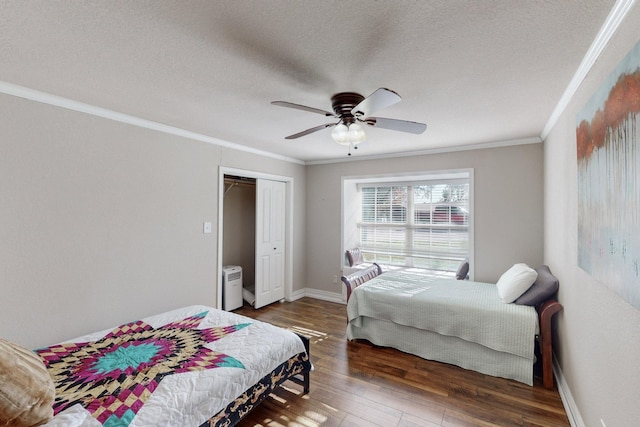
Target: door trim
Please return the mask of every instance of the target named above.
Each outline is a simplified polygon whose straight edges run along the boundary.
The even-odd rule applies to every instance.
[[[232,175],[250,178],[271,180],[284,182],[286,187],[285,204],[285,270],[284,287],[285,299],[291,301],[293,274],[293,209],[294,179],[291,177],[235,168],[220,166],[218,177],[218,211],[217,252],[216,285],[216,308],[222,309],[222,268],[223,256],[224,186],[224,175]]]

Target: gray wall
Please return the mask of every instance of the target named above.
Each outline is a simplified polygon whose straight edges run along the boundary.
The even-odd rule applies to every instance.
[[[609,426],[639,426],[640,414],[640,312],[602,284],[595,280],[577,266],[577,171],[576,148],[576,116],[594,92],[640,39],[640,7],[636,5],[603,55],[594,67],[545,141],[545,238],[544,255],[545,261],[560,280],[559,298],[565,308],[557,317],[557,343],[555,351],[563,375],[576,407],[586,426],[601,426],[601,419]]]
[[[525,262],[533,266],[541,265],[543,257],[543,224],[542,220],[543,184],[542,172],[543,144],[528,144],[498,148],[474,150],[380,160],[368,160],[320,165],[307,166],[307,194],[314,197],[307,197],[306,213],[307,223],[307,265],[308,283],[310,287],[330,293],[342,293],[341,282],[333,283],[333,275],[340,275],[343,262],[341,247],[341,177],[346,176],[417,172],[473,168],[475,195],[474,208],[475,234],[474,262],[475,280],[495,282],[503,272],[517,262]]]
[[[256,203],[256,185],[241,184],[233,186],[224,194],[223,257],[223,265],[237,265],[242,267],[243,285],[252,288],[255,283],[255,247]]]
[[[34,348],[184,305],[197,304],[216,305],[218,173],[219,165],[294,177],[293,287],[304,288],[304,166],[166,134],[6,95],[0,95],[0,265],[0,336]],[[202,227],[205,220],[213,223],[212,234],[203,234]]]

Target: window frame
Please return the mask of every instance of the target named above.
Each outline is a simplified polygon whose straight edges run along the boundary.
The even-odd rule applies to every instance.
[[[435,254],[419,253],[414,249],[413,240],[416,230],[446,230],[467,229],[467,256],[453,254],[453,258],[446,267],[447,272],[454,272],[461,259],[467,258],[472,262],[474,245],[473,208],[474,189],[473,180],[473,169],[461,169],[459,170],[435,171],[401,175],[342,177],[343,190],[342,199],[342,254],[347,249],[358,247],[367,255],[372,253],[372,247],[360,247],[359,231],[364,227],[375,227],[379,229],[389,228],[404,229],[405,243],[402,249],[398,251],[389,250],[384,258],[384,251],[374,258],[369,257],[368,261],[373,261],[385,264],[394,264],[393,255],[406,258],[401,267],[408,267],[425,268],[425,262],[416,262],[415,258],[427,258]],[[417,185],[426,185],[460,183],[460,179],[468,182],[467,226],[448,223],[444,224],[422,224],[417,222],[413,201],[413,192],[406,202],[405,222],[399,223],[392,220],[385,223],[368,223],[361,218],[360,204],[362,200],[362,189],[375,186],[384,187],[400,186],[412,188]],[[393,219],[393,209],[386,214],[389,219]],[[432,201],[432,208],[441,203]],[[459,204],[453,203],[448,206],[455,206]],[[473,277],[472,271],[469,277]]]

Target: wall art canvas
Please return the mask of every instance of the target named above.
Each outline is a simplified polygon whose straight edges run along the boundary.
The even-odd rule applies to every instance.
[[[578,222],[578,265],[597,280],[614,291],[636,308],[640,310],[640,41],[598,89],[577,116]]]

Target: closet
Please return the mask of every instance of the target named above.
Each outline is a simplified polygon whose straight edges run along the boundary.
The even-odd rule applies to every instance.
[[[243,298],[256,308],[284,299],[285,293],[285,257],[286,243],[285,236],[286,214],[285,210],[286,198],[286,183],[278,181],[230,175],[224,175],[223,226],[222,262],[224,266],[235,265],[243,268]]]

